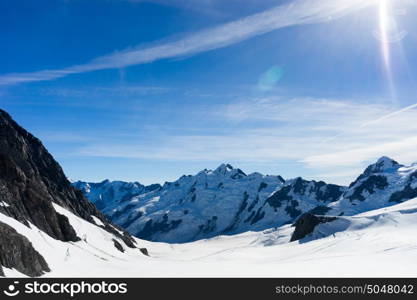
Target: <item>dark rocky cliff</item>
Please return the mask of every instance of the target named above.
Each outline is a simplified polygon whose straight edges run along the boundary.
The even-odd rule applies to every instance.
[[[62,169],[38,139],[21,127],[4,111],[0,109],[0,204],[0,212],[15,219],[28,226],[32,224],[52,237],[65,242],[80,240],[75,231],[70,224],[67,217],[56,212],[52,204],[55,203],[67,209],[76,215],[90,222],[94,223],[92,216],[99,218],[104,224],[103,228],[122,239],[128,247],[135,248],[134,241],[130,235],[115,225],[109,223],[105,217],[97,210],[95,206],[84,197],[82,192],[71,186]]]

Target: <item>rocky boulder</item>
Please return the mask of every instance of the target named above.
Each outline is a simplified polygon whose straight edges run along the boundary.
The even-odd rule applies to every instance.
[[[290,240],[291,242],[299,240],[305,237],[313,232],[317,225],[334,221],[336,219],[335,217],[319,216],[314,215],[310,213],[305,213],[299,218],[297,220],[294,224],[295,229]]]

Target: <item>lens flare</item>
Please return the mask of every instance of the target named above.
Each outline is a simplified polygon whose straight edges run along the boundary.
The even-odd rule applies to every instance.
[[[382,47],[382,51],[384,56],[384,61],[385,63],[389,63],[389,42],[388,34],[389,22],[390,22],[388,14],[388,6],[389,4],[387,0],[382,0],[379,6],[379,35]]]
[[[392,29],[392,20],[389,15],[390,9],[390,4],[388,0],[381,0],[379,6],[379,29],[378,36],[380,41],[382,58],[387,79],[389,88],[389,91],[392,98],[395,98],[395,93],[394,84],[391,65],[390,44],[391,44],[390,33]]]

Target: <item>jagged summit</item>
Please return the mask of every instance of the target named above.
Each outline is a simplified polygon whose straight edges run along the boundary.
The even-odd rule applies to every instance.
[[[382,157],[378,159],[375,163],[368,166],[365,170],[355,181],[350,184],[350,188],[354,186],[360,182],[376,174],[383,173],[395,173],[402,167],[404,167],[404,165],[400,164],[396,161],[386,156],[382,156]]]
[[[239,179],[248,175],[240,169],[239,168],[235,168],[231,165],[229,164],[223,163],[213,171],[216,174],[227,175],[234,179]]]
[[[233,166],[229,164],[225,163],[223,163],[219,165],[214,171],[214,172],[224,174],[227,172],[234,170]]]
[[[378,159],[376,163],[371,165],[367,168],[367,171],[370,173],[374,173],[387,171],[395,169],[399,169],[397,168],[404,166],[402,165],[401,165],[396,161],[386,156],[382,156],[382,157]]]

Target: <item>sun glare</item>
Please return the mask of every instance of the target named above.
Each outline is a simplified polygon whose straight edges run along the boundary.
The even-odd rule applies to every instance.
[[[385,36],[385,39],[387,39],[387,33],[389,25],[388,11],[388,6],[389,4],[387,0],[382,0],[379,5],[379,21],[380,33]],[[388,42],[388,40],[385,41]]]
[[[390,16],[390,5],[389,0],[381,0],[379,6],[379,30],[376,36],[379,40],[381,45],[381,51],[384,67],[386,74],[390,91],[392,97],[394,97],[394,85],[392,76],[390,50],[391,37],[390,35],[393,28],[392,20]]]
[[[389,63],[389,32],[390,22],[388,12],[388,7],[389,5],[388,0],[382,0],[379,5],[379,29],[378,36],[381,43],[384,61],[385,64]]]

